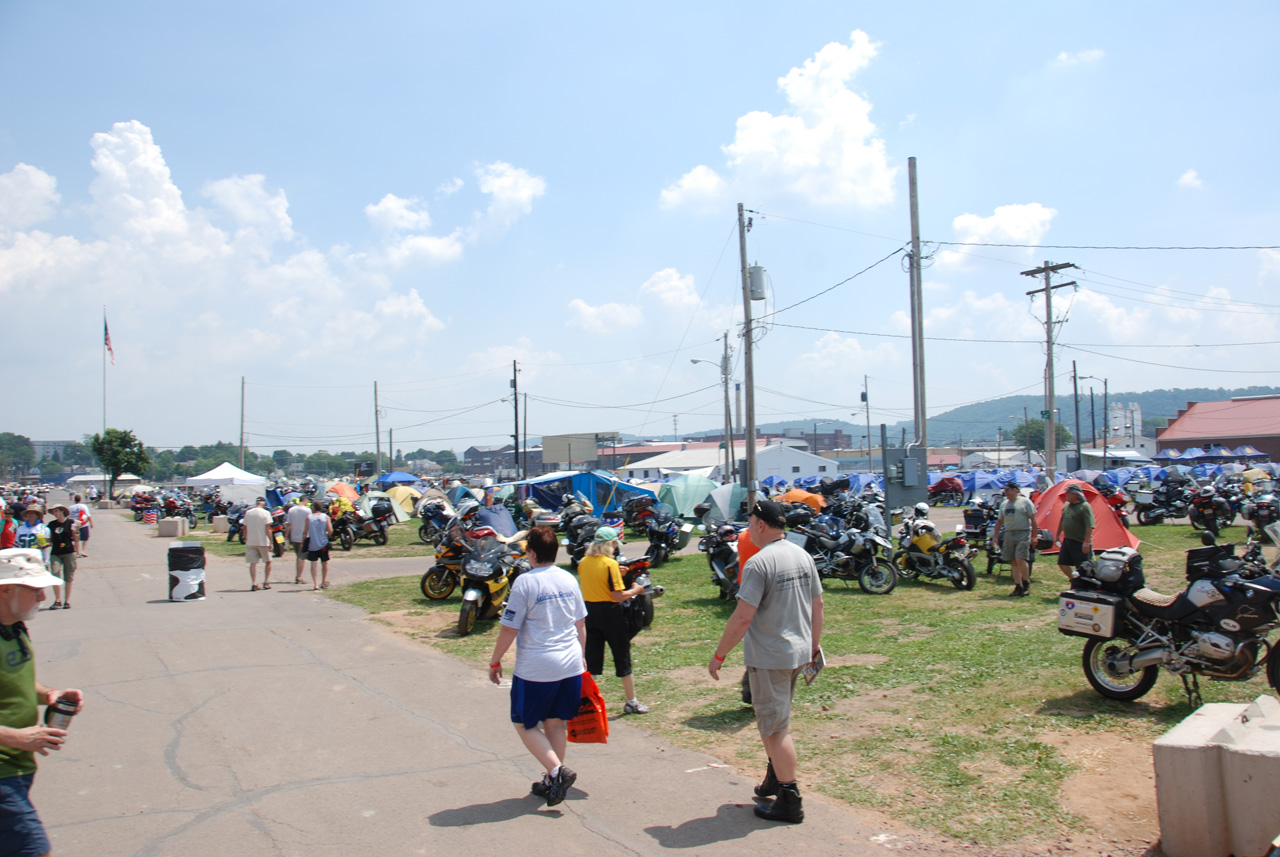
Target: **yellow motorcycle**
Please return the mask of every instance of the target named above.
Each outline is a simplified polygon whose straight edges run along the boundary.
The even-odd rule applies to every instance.
[[[462,601],[457,626],[458,636],[466,636],[472,631],[477,619],[494,619],[501,615],[514,580],[522,572],[529,569],[530,565],[524,557],[521,543],[505,543],[493,536],[488,536],[475,542],[470,553],[463,558],[461,567]]]

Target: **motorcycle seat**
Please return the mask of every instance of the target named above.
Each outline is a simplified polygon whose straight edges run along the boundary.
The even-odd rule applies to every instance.
[[[1182,593],[1175,595],[1165,595],[1148,588],[1143,588],[1134,593],[1133,600],[1137,603],[1139,611],[1145,616],[1170,620],[1175,620],[1183,618],[1196,610],[1196,606]]]
[[[493,537],[499,542],[505,544],[514,544],[526,539],[529,532],[528,530],[521,530],[510,536],[505,536],[494,534]]]

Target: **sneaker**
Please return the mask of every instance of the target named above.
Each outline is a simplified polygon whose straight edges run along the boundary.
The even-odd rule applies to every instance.
[[[576,780],[577,774],[561,764],[558,774],[550,781],[547,797],[547,806],[556,806],[565,799],[570,788]]]
[[[754,812],[757,817],[767,820],[780,821],[791,823],[801,823],[804,818],[801,798],[795,782],[787,784],[779,784],[777,797],[772,804],[755,806]]]
[[[1025,593],[1020,585],[1016,585],[1008,597],[1021,597]]]
[[[56,601],[48,608],[51,610],[61,609],[63,605],[61,601]]]
[[[532,783],[531,788],[531,794],[545,800],[549,796],[550,784],[547,778],[543,777],[545,779]]]
[[[623,714],[647,714],[650,710],[648,706],[636,700],[628,700],[624,706]]]
[[[765,777],[761,784],[757,785],[754,789],[755,796],[763,798],[770,797],[775,797],[778,795],[779,785],[770,759],[767,769]]]

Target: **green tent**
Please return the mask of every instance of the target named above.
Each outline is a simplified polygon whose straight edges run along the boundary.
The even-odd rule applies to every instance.
[[[658,502],[672,506],[680,517],[692,516],[694,507],[708,499],[710,492],[720,485],[705,476],[690,474],[679,474],[671,477],[671,481],[661,485],[658,492]]]

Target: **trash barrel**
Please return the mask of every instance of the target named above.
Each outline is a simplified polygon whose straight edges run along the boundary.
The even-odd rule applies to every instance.
[[[171,542],[168,552],[169,587],[169,601],[188,601],[203,600],[205,596],[205,547],[199,542]]]

